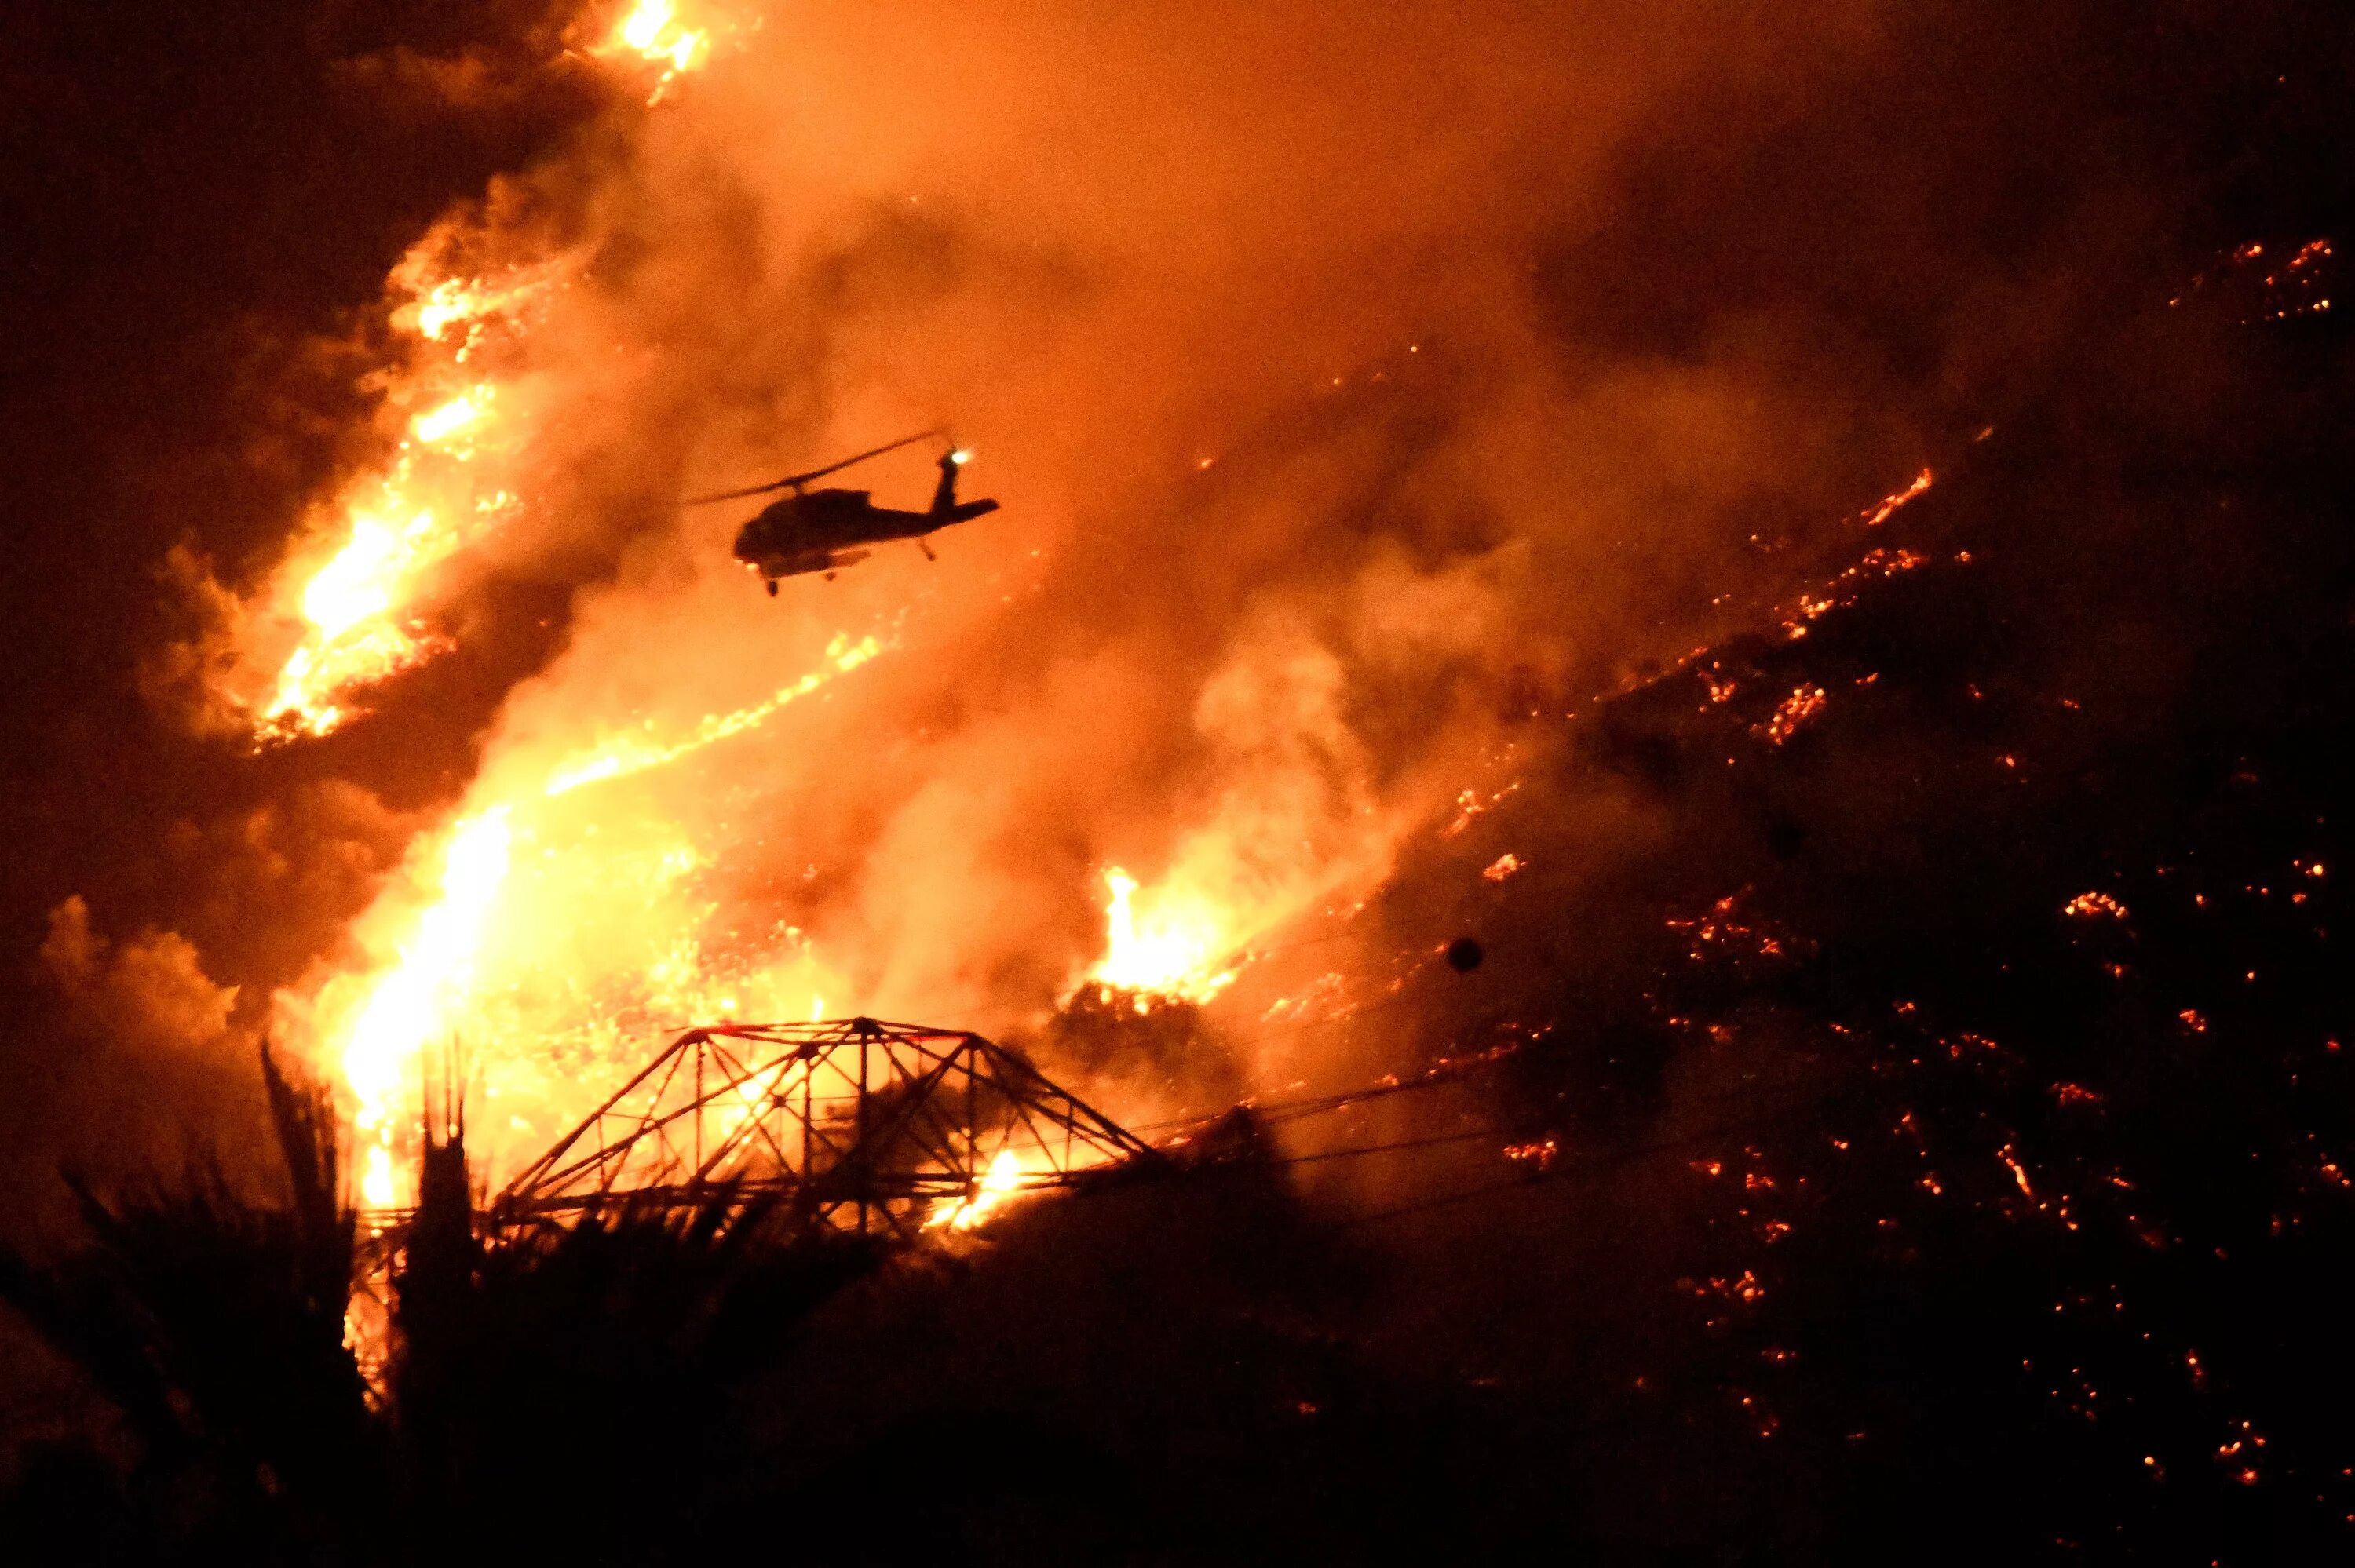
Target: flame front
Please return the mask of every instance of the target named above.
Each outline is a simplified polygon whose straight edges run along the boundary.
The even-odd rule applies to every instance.
[[[504,407],[528,368],[531,329],[554,296],[574,281],[583,262],[571,253],[544,255],[478,275],[445,270],[449,253],[465,249],[464,226],[444,224],[415,247],[388,280],[398,358],[385,407],[407,412],[386,461],[352,481],[310,529],[309,548],[298,549],[250,604],[238,651],[240,667],[274,662],[275,676],[262,683],[233,676],[226,698],[248,711],[252,732],[263,743],[326,736],[360,712],[359,695],[445,651],[449,641],[431,629],[438,599],[434,570],[509,521],[517,509],[525,450]],[[671,0],[644,0],[616,25],[603,53],[662,64],[654,97],[709,54],[709,31],[683,25]]]
[[[394,316],[410,358],[408,376],[388,402],[412,407],[386,466],[350,483],[313,531],[314,547],[298,551],[258,597],[243,661],[255,662],[282,627],[291,628],[292,644],[251,713],[252,732],[263,743],[325,736],[358,714],[360,694],[432,658],[450,644],[430,626],[423,599],[435,569],[506,523],[517,508],[506,471],[520,454],[498,418],[503,388],[493,379],[461,380],[467,361],[485,353],[484,337],[495,323],[516,327],[549,281],[544,273],[499,287],[462,280],[422,281],[430,240],[394,273],[393,289],[417,297]]]

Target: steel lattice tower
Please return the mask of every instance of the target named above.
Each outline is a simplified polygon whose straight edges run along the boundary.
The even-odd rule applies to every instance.
[[[683,1033],[584,1121],[522,1171],[491,1203],[493,1224],[529,1224],[618,1201],[692,1203],[781,1200],[805,1223],[905,1237],[984,1197],[1075,1185],[1112,1170],[1161,1158],[1149,1146],[1043,1075],[1019,1056],[975,1033],[860,1019],[796,1024],[719,1024]]]

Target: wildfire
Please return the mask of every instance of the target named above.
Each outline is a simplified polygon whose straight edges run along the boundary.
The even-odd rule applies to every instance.
[[[927,1229],[945,1228],[966,1233],[977,1227],[1021,1189],[1022,1173],[1014,1150],[1002,1150],[963,1198],[941,1200],[924,1223]]]
[[[1932,470],[1925,466],[1909,485],[1887,496],[1875,507],[1864,514],[1863,521],[1867,526],[1876,526],[1885,522],[1898,511],[1932,487],[1935,477]]]
[[[827,733],[808,698],[896,646],[897,636],[846,633],[799,646],[788,682],[771,673],[687,706],[618,705],[598,712],[564,697],[518,721],[511,705],[474,784],[353,931],[361,958],[282,998],[282,1019],[349,1089],[362,1147],[353,1160],[371,1208],[403,1198],[421,1059],[453,1042],[466,1044],[478,1157],[490,1162],[559,1131],[612,1068],[639,1058],[649,1033],[720,1018],[822,1017],[825,994],[859,1007],[885,1001],[819,964],[810,936],[746,896],[788,869],[757,858],[783,832],[756,818],[766,786],[736,775],[698,806],[680,773],[729,768],[719,744],[754,731]],[[595,248],[512,255],[512,236],[453,220],[421,239],[387,281],[395,357],[386,368],[378,429],[384,455],[336,493],[240,622],[236,702],[261,741],[326,736],[359,714],[371,688],[440,654],[468,582],[463,561],[534,497],[562,495],[561,421],[542,414],[571,387],[567,358],[602,298],[570,294]],[[1403,823],[1380,815],[1343,708],[1340,662],[1307,628],[1254,638],[1203,694],[1198,723],[1225,789],[1177,842],[1155,886],[1107,871],[1106,948],[1085,980],[1153,997],[1207,1002],[1236,980],[1241,943],[1380,875]],[[659,75],[654,92],[706,61],[729,25],[703,0],[636,0],[595,15],[588,49],[629,80]],[[971,1229],[1027,1178],[1002,1155],[941,1224]],[[1494,806],[1511,786],[1465,808]]]
[[[1239,967],[1225,961],[1233,950],[1221,913],[1206,896],[1166,888],[1149,895],[1146,907],[1140,912],[1135,902],[1140,884],[1116,865],[1103,874],[1108,892],[1106,955],[1088,974],[1089,981],[1114,988],[1175,997],[1199,1003],[1211,1000],[1235,980]]]
[[[375,1137],[363,1179],[363,1195],[373,1207],[387,1207],[394,1198],[390,1142],[398,1098],[410,1063],[444,1025],[445,1010],[468,980],[511,863],[512,834],[507,809],[496,808],[458,824],[444,845],[437,897],[418,918],[415,935],[394,967],[377,980],[356,1018],[341,1054],[343,1075],[357,1101],[356,1126]]]
[[[780,689],[762,701],[724,715],[707,715],[687,738],[666,745],[655,745],[626,736],[561,764],[546,786],[546,795],[557,797],[586,785],[634,774],[667,764],[714,743],[752,729],[786,705],[819,689],[837,675],[853,671],[883,652],[883,644],[871,634],[854,643],[843,633],[827,644],[825,666]]]
[[[458,367],[478,354],[494,324],[521,325],[526,307],[556,283],[561,262],[520,270],[500,281],[431,277],[435,242],[429,238],[395,270],[388,288],[412,300],[393,314],[394,330],[407,338],[409,369],[388,400],[414,408],[386,466],[351,483],[329,512],[342,523],[341,544],[324,555],[300,551],[261,594],[263,627],[292,625],[294,638],[254,711],[254,735],[264,743],[325,736],[357,715],[356,695],[425,662],[449,646],[418,612],[420,597],[435,568],[498,526],[515,507],[515,496],[479,458],[506,447],[499,421],[500,385],[479,375],[462,382]],[[315,534],[322,546],[336,535],[332,524]]]
[[[705,30],[687,27],[679,22],[675,0],[640,0],[619,22],[600,53],[617,54],[627,53],[664,68],[647,103],[658,102],[676,77],[696,68],[709,53],[709,36]]]

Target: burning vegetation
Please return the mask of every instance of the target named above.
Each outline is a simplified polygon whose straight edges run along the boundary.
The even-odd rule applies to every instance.
[[[1475,6],[1473,12],[901,6],[825,16],[740,0],[644,0],[485,13],[467,36],[359,37],[296,5],[310,48],[272,69],[485,149],[361,207],[302,297],[171,337],[176,372],[230,412],[107,460],[190,499],[139,536],[169,609],[112,638],[128,717],[81,726],[25,855],[38,999],[14,1009],[0,1372],[28,1389],[0,1445],[0,1536],[63,1561],[662,1560],[760,1528],[810,1561],[1578,1556],[1649,1561],[2340,1556],[2355,1528],[2335,1269],[2355,1225],[2347,1007],[2334,957],[2350,683],[2344,121],[2320,7],[2131,21],[2086,5],[1977,15]],[[984,455],[1000,515],[763,595],[694,496],[916,428]],[[96,851],[51,875],[56,824],[85,821]],[[926,482],[914,450],[877,461],[878,495]]]

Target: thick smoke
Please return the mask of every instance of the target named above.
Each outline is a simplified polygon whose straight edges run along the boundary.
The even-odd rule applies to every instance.
[[[1630,666],[1675,655],[1706,625],[1699,587],[1762,514],[1785,531],[1837,516],[1917,462],[1922,440],[1859,388],[1836,403],[1774,362],[1771,317],[1673,363],[1597,349],[1548,296],[1548,261],[1615,221],[1610,174],[1625,137],[1721,82],[1726,39],[1796,101],[1880,47],[1870,18],[1840,12],[1768,30],[1705,6],[1678,19],[1487,9],[1437,27],[1419,10],[1352,16],[1215,5],[1128,18],[1044,6],[981,19],[942,8],[783,20],[722,36],[709,69],[454,218],[444,241],[485,268],[561,256],[568,274],[520,348],[506,411],[538,487],[516,521],[448,565],[436,589],[461,662],[546,646],[529,609],[576,581],[562,651],[497,707],[462,814],[530,797],[587,747],[634,736],[663,746],[789,684],[838,637],[878,639],[879,656],[744,735],[661,769],[588,788],[525,827],[540,895],[515,901],[485,967],[525,980],[510,1025],[526,1034],[561,1022],[562,997],[609,977],[725,959],[781,1012],[814,1001],[930,1016],[1044,1001],[1070,987],[1101,947],[1103,867],[1125,864],[1157,898],[1211,908],[1229,944],[1345,904],[1380,883],[1398,842],[1479,783],[1504,721],[1565,709]],[[999,517],[944,537],[937,567],[903,549],[768,603],[726,555],[734,514],[672,511],[679,492],[737,482],[932,425],[976,450],[967,482],[1007,503]],[[644,870],[633,929],[592,907],[623,853]],[[914,454],[858,480],[913,504],[926,480]],[[361,945],[389,956],[415,902],[398,898]],[[393,690],[376,725],[432,723]]]
[[[762,1415],[812,1445],[807,1512],[955,1543],[1046,1539],[1037,1520],[1290,1544],[1294,1557],[1526,1554],[1525,1531],[1597,1560],[1837,1560],[1905,1541],[1934,1558],[2344,1541],[2349,1021],[2337,948],[2350,745],[2345,308],[2281,260],[2350,229],[2344,19],[2318,7],[1856,5],[1784,7],[887,7],[708,14],[709,57],[672,81],[595,48],[612,14],[519,24],[495,68],[433,43],[336,79],[464,118],[553,96],[570,105],[499,154],[391,164],[368,235],[293,221],[332,208],[314,185],[229,208],[290,267],[126,269],[221,315],[149,382],[121,342],[71,388],[117,417],[75,424],[0,386],[1,430],[111,429],[106,483],[36,464],[26,557],[55,577],[25,594],[27,766],[10,771],[12,939],[48,1005],[12,1043],[4,1102],[12,1183],[253,1134],[250,1050],[266,1031],[322,1065],[416,954],[464,952],[446,1010],[369,1037],[477,1070],[467,1141],[491,1172],[682,1022],[868,1010],[996,1033],[1140,1128],[1260,1099],[1190,1148],[1317,1158],[1007,1211],[969,1266],[890,1277],[834,1309]],[[430,573],[414,611],[441,654],[385,684],[335,734],[261,750],[182,719],[267,675],[272,570],[332,551],[337,503],[428,407],[398,321],[438,270],[548,284],[478,366],[501,390],[477,458],[516,504]],[[935,425],[967,443],[995,516],[768,598],[728,554],[740,509],[677,504]],[[1107,868],[1264,955],[1206,1004],[1071,992],[1103,948]],[[155,562],[207,637],[95,615]],[[1423,1070],[1450,1083],[1285,1122],[1284,1099]],[[920,503],[932,475],[916,450],[858,471],[883,502]],[[222,308],[247,294],[322,302],[295,334]],[[483,900],[444,919],[453,843]],[[208,380],[186,366],[227,336],[242,356]]]
[[[645,1028],[717,1006],[791,1015],[814,1003],[943,1017],[1039,1003],[1068,990],[1101,948],[1103,867],[1220,907],[1234,942],[1348,907],[1460,799],[1506,789],[1550,747],[1525,721],[1572,712],[1775,602],[1830,560],[1844,517],[1961,443],[2096,261],[2137,233],[2099,170],[2046,176],[1983,118],[2037,103],[2041,39],[1963,40],[1845,4],[1764,18],[1734,6],[1353,10],[1200,5],[1116,16],[1045,4],[981,15],[938,5],[732,19],[700,72],[596,118],[553,157],[496,183],[420,248],[466,271],[549,266],[562,278],[503,366],[501,425],[528,489],[512,519],[438,568],[427,599],[450,653],[380,691],[347,734],[268,759],[278,778],[314,768],[453,820],[516,805],[515,885],[477,964],[510,1052],[591,1014],[618,974]],[[902,548],[769,602],[726,553],[738,512],[677,510],[680,493],[752,480],[932,425],[976,450],[966,481],[1006,510],[943,537],[938,566]],[[325,1042],[411,937],[443,840],[413,839],[410,872],[339,939],[221,967],[254,998],[282,983],[278,1026]],[[878,654],[740,735],[667,765],[542,801],[545,781],[600,746],[677,743],[872,636]],[[928,475],[913,453],[862,471],[884,501],[919,502]],[[1926,41],[1967,58],[1980,98],[1968,104],[1913,59]],[[1382,979],[1393,955],[1325,949],[1318,969]],[[2060,130],[2083,115],[2066,92],[2043,111]]]

